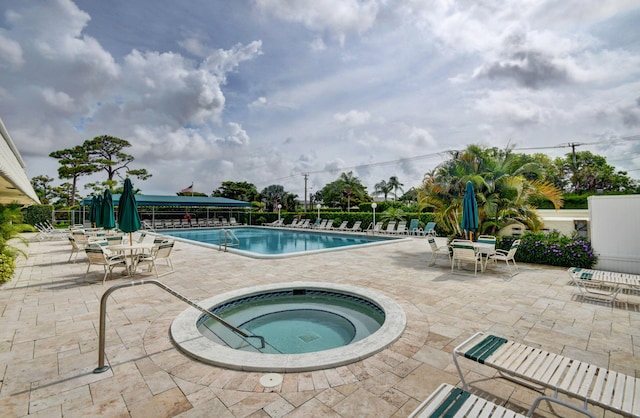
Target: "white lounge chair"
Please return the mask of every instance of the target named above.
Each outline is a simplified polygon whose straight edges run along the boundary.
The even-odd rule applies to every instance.
[[[383,222],[378,222],[374,225],[370,225],[369,228],[367,228],[366,232],[368,233],[370,232],[374,234],[382,232],[382,230]]]
[[[613,304],[619,293],[625,289],[640,290],[640,275],[582,268],[572,267],[567,270],[572,278],[573,282],[585,298],[592,298],[603,299],[612,304]]]
[[[554,398],[546,396],[540,396],[534,402],[526,415],[518,413],[472,394],[465,390],[453,386],[449,384],[443,383],[424,401],[410,414],[408,418],[438,418],[451,417],[486,418],[490,417],[503,418],[520,418],[531,417],[541,401],[545,400],[551,402],[560,403],[576,411],[584,414],[590,417],[595,418],[594,415],[575,406],[558,401]]]
[[[347,229],[348,221],[344,221],[337,227],[332,228],[335,230],[342,231],[348,230]]]
[[[328,220],[324,226],[319,229],[328,230],[332,229],[333,221],[334,223],[333,219],[329,220]]]
[[[324,229],[328,221],[327,219],[323,219],[319,224],[313,226],[314,229]]]
[[[383,232],[388,233],[386,234],[391,234],[395,233],[395,231],[396,221],[389,221],[386,228]]]
[[[625,416],[636,417],[640,416],[640,378],[629,376],[584,362],[576,360],[496,336],[478,332],[455,348],[453,352],[453,359],[465,390],[470,390],[458,361],[461,356],[498,370],[501,376],[528,387],[539,386],[535,389],[551,389],[556,402],[570,407],[574,405],[558,399],[558,394],[561,393],[583,401],[582,411],[586,411],[589,403]]]
[[[362,230],[361,225],[361,221],[356,221],[352,227],[351,228],[347,228],[347,231],[354,232],[361,232]]]
[[[406,221],[399,221],[396,228],[392,233],[398,235],[403,235],[407,234],[407,230]]]

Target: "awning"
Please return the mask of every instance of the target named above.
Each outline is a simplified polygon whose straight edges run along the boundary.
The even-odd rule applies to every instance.
[[[22,205],[26,205],[39,204],[40,202],[24,169],[24,163],[1,119],[0,120],[0,136],[3,136],[0,140],[0,204],[18,203]]]
[[[233,199],[218,197],[192,196],[174,196],[152,195],[135,195],[138,207],[148,206],[153,207],[165,206],[180,207],[207,207],[230,208],[234,208],[251,207],[250,203]],[[92,198],[84,198],[81,203],[84,206],[90,206]],[[114,203],[119,202],[120,194],[114,194],[113,199]]]

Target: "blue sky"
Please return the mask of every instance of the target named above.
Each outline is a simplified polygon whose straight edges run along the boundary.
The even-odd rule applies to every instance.
[[[172,194],[194,182],[194,190],[209,193],[226,180],[254,182],[259,190],[271,184],[281,184],[289,191],[304,197],[304,173],[309,173],[309,192],[313,192],[351,169],[372,192],[375,183],[396,175],[406,189],[419,185],[423,175],[447,158],[446,150],[461,149],[472,143],[498,147],[537,148],[553,157],[569,153],[568,143],[585,144],[575,148],[605,155],[618,169],[640,169],[640,104],[640,1],[569,0],[565,1],[347,0],[198,0],[186,1],[0,0],[0,115],[27,164],[29,176],[44,174],[57,178],[57,162],[47,154],[105,133],[129,140],[136,167],[146,167],[154,177],[134,184],[146,194]],[[102,175],[81,178],[81,183],[103,180]],[[628,173],[638,179],[638,171]]]

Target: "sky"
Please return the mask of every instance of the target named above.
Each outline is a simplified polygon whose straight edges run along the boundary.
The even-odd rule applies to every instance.
[[[193,183],[195,191],[210,194],[225,181],[249,181],[260,190],[275,183],[304,199],[306,177],[307,193],[314,193],[344,172],[352,171],[372,193],[376,184],[395,175],[406,189],[419,186],[424,175],[449,158],[448,151],[464,149],[471,144],[564,156],[574,148],[606,156],[609,163],[635,178],[640,178],[640,0],[186,0],[109,0],[0,0],[0,116],[25,161],[28,176],[47,175],[57,180],[58,161],[48,156],[52,151],[70,148],[102,134],[125,139],[132,145],[124,150],[136,158],[131,169],[146,168],[153,176],[146,181],[132,179],[143,194],[174,194]],[[80,195],[89,195],[83,184],[106,180],[103,173],[80,178]]]

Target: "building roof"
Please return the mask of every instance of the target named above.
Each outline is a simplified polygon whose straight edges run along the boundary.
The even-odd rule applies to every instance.
[[[40,204],[40,202],[24,169],[25,165],[6,128],[0,117],[0,134],[2,138],[0,141],[0,204],[18,203],[24,205]]]
[[[217,197],[191,196],[175,196],[153,195],[135,195],[138,206],[163,206],[186,207],[221,207],[228,208],[251,207],[250,203],[242,201],[227,198]],[[91,205],[91,198],[84,198],[81,204],[86,206]],[[114,193],[113,198],[114,205],[117,206],[120,195]]]

